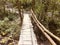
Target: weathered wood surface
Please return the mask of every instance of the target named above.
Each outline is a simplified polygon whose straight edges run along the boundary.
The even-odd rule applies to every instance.
[[[38,45],[37,42],[36,37],[33,30],[33,26],[31,22],[31,20],[29,16],[29,14],[24,14],[23,23],[21,31],[21,35],[20,36],[18,45]]]

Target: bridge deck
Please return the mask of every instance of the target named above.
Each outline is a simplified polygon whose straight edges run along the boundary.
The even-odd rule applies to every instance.
[[[31,22],[31,20],[29,16],[29,14],[24,14],[23,25],[22,26],[21,33],[18,45],[38,45],[37,42],[36,37],[33,30],[33,26]]]

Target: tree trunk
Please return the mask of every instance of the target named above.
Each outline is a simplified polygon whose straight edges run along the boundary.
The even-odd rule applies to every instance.
[[[32,0],[32,10],[34,8],[35,4],[35,0]]]
[[[16,0],[16,2],[19,13],[21,20],[22,23],[22,19],[21,10],[21,2],[18,0]]]

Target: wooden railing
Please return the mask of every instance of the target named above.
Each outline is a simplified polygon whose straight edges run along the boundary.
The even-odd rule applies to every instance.
[[[60,38],[54,35],[53,33],[51,33],[48,29],[45,28],[40,22],[40,21],[37,19],[36,15],[34,14],[33,10],[31,10],[31,13],[32,13],[31,17],[32,17],[33,20],[39,28],[41,32],[42,31],[42,32],[45,36],[50,42],[52,45],[58,45],[54,42],[54,40],[51,38],[52,37],[57,40],[57,41],[60,42]],[[49,36],[49,35],[51,35]],[[51,37],[50,36],[51,36]]]

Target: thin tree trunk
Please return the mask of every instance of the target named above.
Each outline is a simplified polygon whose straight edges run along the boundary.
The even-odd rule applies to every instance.
[[[35,0],[32,0],[32,10],[34,8],[35,4]]]
[[[21,20],[22,23],[22,19],[21,10],[21,2],[18,0],[16,0],[16,2],[19,13]]]
[[[5,13],[5,0],[3,0],[3,9],[4,7],[3,11],[4,9],[4,15]]]

